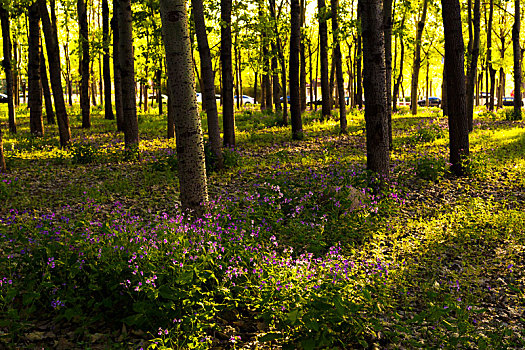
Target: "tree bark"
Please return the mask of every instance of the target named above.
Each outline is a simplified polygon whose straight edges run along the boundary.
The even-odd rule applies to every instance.
[[[276,54],[277,49],[275,44],[276,43],[272,41],[271,45],[272,51],[271,65],[272,75],[272,90],[273,102],[276,111],[282,110],[282,107],[280,99],[280,88],[278,72],[278,65],[277,52]]]
[[[86,3],[82,0],[77,0],[77,6],[79,26],[79,53],[80,59],[79,70],[81,77],[80,105],[82,117],[82,128],[91,128],[89,93],[90,69],[90,60],[88,28],[87,13]]]
[[[112,104],[111,83],[110,60],[110,48],[109,23],[109,9],[108,0],[102,0],[102,19],[103,41],[103,70],[104,92],[104,96],[105,120],[111,120],[115,119],[113,112]]]
[[[210,146],[212,152],[215,158],[215,164],[219,169],[223,167],[223,159],[221,147],[222,143],[220,133],[219,121],[216,103],[213,66],[212,65],[210,49],[208,43],[206,27],[204,16],[203,4],[202,0],[192,0],[193,18],[194,18],[197,41],[200,56],[201,72],[203,84],[201,87],[203,103],[207,115],[208,131]]]
[[[33,136],[40,137],[44,135],[44,130],[42,116],[42,89],[40,75],[40,48],[41,44],[40,39],[40,19],[38,5],[37,3],[33,3],[29,8],[28,15],[29,28],[28,45],[28,89],[29,91],[28,106],[30,110],[30,131]]]
[[[367,168],[380,176],[382,181],[389,177],[389,151],[388,120],[386,88],[386,80],[384,32],[382,26],[377,24],[383,23],[383,9],[381,0],[359,0],[359,7],[361,14],[361,22],[363,45],[364,78],[363,83],[366,103],[365,110],[365,115],[367,147]]]
[[[362,28],[361,31],[357,33],[356,48],[356,57],[355,61],[356,69],[356,89],[355,89],[357,96],[356,100],[357,100],[358,109],[362,109],[363,105],[363,94],[362,71],[362,58],[363,54],[362,41]],[[361,2],[358,1],[358,15],[357,13],[358,22],[362,21],[361,17],[360,4]]]
[[[113,17],[111,23],[113,34],[113,60],[114,82],[115,106],[115,111],[118,131],[124,131],[124,118],[123,114],[122,93],[122,83],[120,67],[120,44],[119,25],[120,9],[119,0],[113,0]]]
[[[16,133],[16,121],[14,105],[14,89],[13,74],[11,62],[12,53],[10,27],[9,12],[0,5],[0,19],[2,31],[3,47],[3,54],[4,58],[2,62],[6,78],[6,92],[8,100],[8,117],[10,132]]]
[[[298,140],[303,138],[303,134],[301,114],[301,105],[300,82],[299,72],[300,64],[301,29],[301,9],[300,0],[291,0],[291,10],[290,14],[291,18],[290,41],[289,75],[290,83],[290,108],[292,132],[292,138]]]
[[[421,62],[421,53],[420,55],[422,37],[426,19],[428,0],[423,0],[423,8],[421,16],[417,24],[417,28],[415,44],[415,48],[413,65],[412,69],[411,92],[411,111],[412,115],[416,115],[418,107],[418,90],[417,92],[418,86],[419,74]]]
[[[345,101],[344,82],[342,66],[342,58],[340,46],[338,18],[339,2],[338,0],[331,0],[332,16],[332,30],[334,37],[333,42],[335,43],[334,52],[334,58],[333,56],[336,72],[336,79],[337,85],[339,106],[339,110],[340,132],[345,134],[347,131],[346,105]]]
[[[480,41],[480,0],[475,0],[474,4],[473,23],[473,36],[472,41],[469,45],[470,51],[470,60],[467,75],[467,88],[466,95],[468,126],[469,131],[473,131],[473,120],[474,98],[474,94],[477,72]]]
[[[327,10],[325,4],[325,0],[318,0],[319,22],[320,51],[321,69],[321,84],[322,106],[322,114],[321,119],[327,119],[331,117],[330,104],[329,77],[328,66],[328,46],[327,21]]]
[[[494,110],[494,97],[496,81],[496,71],[493,67],[492,62],[492,28],[494,5],[494,0],[490,0],[489,5],[489,19],[487,27],[487,55],[488,73],[490,77],[490,87],[489,106],[489,110]]]
[[[392,96],[391,92],[392,84],[392,0],[384,0],[383,17],[383,25],[385,45],[385,56],[386,78],[387,106],[387,111],[389,143],[391,148],[393,139],[392,134]]]
[[[521,87],[522,78],[521,69],[521,59],[520,36],[520,0],[515,0],[515,14],[514,23],[512,31],[513,50],[514,70],[514,107],[513,120],[522,120],[521,109],[522,100]]]
[[[175,120],[174,109],[172,104],[171,101],[175,100],[172,96],[171,88],[170,87],[169,79],[168,77],[167,86],[168,101],[167,106],[167,135],[168,139],[175,138]]]
[[[192,66],[191,48],[188,31],[188,20],[185,0],[160,0],[162,27],[166,56],[166,62],[171,90],[178,92],[171,96],[170,103],[174,111],[178,166],[178,174],[180,186],[180,196],[183,209],[193,211],[199,216],[203,214],[205,205],[208,200],[206,171],[205,164],[204,145],[195,92],[195,81]]]
[[[305,23],[305,15],[306,7],[305,0],[300,0],[301,13],[300,36],[300,90],[301,112],[304,112],[306,109],[306,63],[305,42],[306,39],[304,34],[301,30]]]
[[[3,133],[0,126],[0,173],[5,173],[7,170],[4,153],[3,146]]]
[[[44,99],[45,103],[46,118],[48,124],[55,124],[55,114],[53,109],[53,105],[47,73],[47,69],[45,61],[44,48],[41,43],[40,56],[40,76],[41,80]]]
[[[464,175],[464,167],[469,155],[469,144],[468,121],[466,106],[466,92],[464,64],[464,45],[463,40],[460,7],[458,0],[442,0],[444,33],[445,37],[445,61],[448,108],[448,114],[450,145],[450,157],[451,169],[453,173],[459,176]]]
[[[71,139],[71,134],[69,125],[69,121],[65,105],[61,79],[61,71],[60,58],[57,33],[56,28],[51,22],[48,12],[45,0],[37,0],[39,7],[43,30],[45,37],[46,46],[48,55],[50,74],[50,78],[58,124],[60,141],[60,145],[63,147],[67,147]],[[56,24],[56,19],[54,18],[51,20]]]
[[[235,147],[235,129],[233,91],[232,56],[231,16],[232,6],[232,0],[221,0],[221,19],[223,23],[221,27],[221,52],[222,76],[223,88],[222,92],[223,104],[223,142],[225,147]]]
[[[121,78],[122,102],[124,122],[125,145],[126,149],[135,151],[136,147],[138,152],[139,137],[137,113],[136,108],[135,74],[134,69],[133,39],[132,36],[132,19],[131,0],[119,0],[119,37],[120,41],[119,50],[119,54]]]
[[[404,41],[402,37],[401,36],[400,41],[400,51],[401,49],[400,56],[400,62],[399,73],[395,82],[393,90],[393,111],[397,111],[397,102],[399,95],[399,90],[403,80],[404,57],[405,51]]]

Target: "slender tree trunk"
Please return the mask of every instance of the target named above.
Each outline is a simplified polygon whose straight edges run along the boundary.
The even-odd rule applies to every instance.
[[[367,143],[367,168],[381,176],[383,180],[389,176],[389,161],[388,112],[386,86],[386,80],[384,32],[382,26],[377,24],[383,22],[383,9],[381,0],[359,0],[359,8],[361,12],[361,21],[363,44],[364,77],[363,81],[366,105],[365,110],[366,135]]]
[[[4,58],[2,64],[5,73],[6,79],[6,92],[8,100],[8,117],[10,132],[16,133],[16,123],[14,106],[13,95],[13,73],[11,63],[12,54],[11,49],[10,23],[9,18],[9,13],[0,4],[0,18],[2,31],[3,47],[3,54]]]
[[[278,60],[276,54],[277,49],[274,41],[271,45],[273,55],[271,59],[272,79],[272,85],[273,101],[276,111],[282,110],[282,107],[280,99],[280,89],[278,71]]]
[[[392,0],[384,0],[383,2],[384,6],[383,11],[383,19],[385,47],[385,56],[386,78],[387,105],[388,123],[388,127],[389,143],[391,149],[393,140],[392,133],[392,108],[391,110],[392,102]]]
[[[330,68],[329,79],[329,104],[330,110],[332,110],[334,106],[334,97],[335,77],[335,60],[334,58],[335,54],[333,49],[332,51],[332,60]]]
[[[14,106],[17,107],[19,106],[20,102],[19,90],[20,86],[19,81],[19,70],[17,65],[18,59],[18,44],[16,38],[15,39],[12,43],[13,47],[13,63],[12,67],[13,83],[13,92]]]
[[[256,104],[259,100],[257,96],[258,96],[258,73],[254,68],[254,101]]]
[[[363,93],[362,70],[362,58],[363,54],[362,43],[362,30],[357,33],[356,48],[356,57],[355,61],[356,67],[356,89],[355,89],[357,96],[357,104],[359,109],[362,109],[363,105]],[[358,22],[362,21],[360,12],[361,13],[360,7],[361,2],[358,1],[358,11],[357,18]],[[359,27],[357,28],[362,28],[363,27]]]
[[[282,110],[283,114],[283,124],[288,126],[288,107],[287,80],[287,76],[286,71],[287,73],[285,58],[284,59],[283,49],[279,37],[277,39],[277,44],[281,69],[281,81],[283,100]]]
[[[57,32],[51,22],[48,12],[45,0],[37,0],[39,7],[48,55],[50,70],[51,87],[52,87],[59,130],[60,144],[62,147],[66,147],[70,142],[71,136],[68,117],[65,105],[61,79],[61,70],[59,48],[58,43]],[[50,3],[54,8],[54,0]],[[56,19],[52,18],[53,23],[56,23]]]
[[[514,23],[512,31],[513,50],[514,72],[514,109],[513,120],[522,120],[521,109],[522,100],[521,87],[522,78],[521,69],[521,59],[520,36],[520,0],[515,0],[515,14]]]
[[[473,131],[473,120],[474,98],[474,92],[476,80],[479,53],[480,37],[480,0],[474,0],[473,27],[473,36],[472,41],[469,45],[470,51],[470,60],[467,75],[467,88],[466,95],[468,126],[469,131]]]
[[[399,95],[399,90],[403,80],[404,57],[405,49],[404,42],[403,38],[401,38],[400,43],[400,62],[399,73],[395,82],[393,90],[393,110],[397,112],[397,102]]]
[[[487,55],[488,71],[490,78],[490,89],[489,106],[489,110],[494,110],[494,97],[496,81],[496,71],[493,67],[492,62],[492,28],[494,5],[494,0],[490,0],[489,5],[489,19],[487,27]]]
[[[30,110],[30,131],[33,136],[41,137],[44,133],[44,130],[42,116],[42,89],[40,77],[40,48],[41,44],[40,39],[40,19],[38,5],[37,3],[33,3],[29,8],[28,15],[29,26],[28,47],[28,87],[29,93],[28,106]]]
[[[117,131],[124,131],[124,121],[122,97],[122,84],[120,64],[120,34],[119,25],[120,9],[119,0],[113,0],[113,17],[111,23],[113,34],[113,60],[114,82],[115,106],[116,117],[117,123]]]
[[[460,6],[458,0],[442,0],[444,33],[445,33],[445,64],[447,83],[448,114],[450,143],[450,156],[451,170],[457,175],[463,175],[465,162],[467,161],[469,153],[469,145],[468,118],[466,108],[466,92],[464,64],[464,46],[462,32]]]
[[[41,45],[40,54],[40,73],[43,93],[45,104],[46,118],[48,124],[55,124],[55,114],[53,109],[53,105],[47,73],[47,69],[45,61],[44,50],[43,44]]]
[[[109,22],[109,9],[108,0],[102,0],[102,16],[103,38],[103,69],[104,91],[105,120],[111,120],[115,119],[113,112],[112,104],[111,91],[111,83],[110,60],[110,49]]]
[[[336,70],[336,77],[338,93],[339,109],[340,129],[341,133],[346,133],[347,131],[346,104],[345,101],[344,84],[344,80],[343,76],[341,51],[340,46],[338,18],[339,2],[338,0],[331,0],[332,16],[332,29],[334,37],[333,42],[334,40],[335,45],[334,50],[334,57],[333,57]]]
[[[219,121],[215,96],[214,73],[212,65],[210,49],[208,43],[206,27],[204,16],[203,4],[202,0],[192,0],[192,7],[198,46],[200,57],[201,69],[203,84],[201,87],[203,102],[207,115],[208,131],[210,146],[212,152],[216,160],[216,165],[219,169],[223,167],[223,160],[221,147],[222,143],[220,133]]]
[[[157,70],[156,77],[158,86],[157,93],[157,100],[159,111],[159,115],[163,116],[163,109],[162,88],[162,59],[160,59],[158,65],[159,69]],[[209,122],[209,115],[208,117],[208,124]]]
[[[300,43],[300,90],[301,110],[303,113],[306,109],[306,64],[305,41],[306,39],[304,33],[301,32]],[[306,7],[305,0],[300,0],[301,14],[301,20],[300,29],[304,27],[305,21],[305,15]]]
[[[121,80],[122,100],[124,123],[125,145],[126,149],[130,150],[136,148],[138,152],[139,137],[138,124],[136,106],[135,75],[134,68],[133,40],[132,35],[132,19],[131,0],[119,0],[119,8],[119,53]]]
[[[7,168],[6,166],[4,153],[3,146],[3,133],[1,127],[0,128],[0,173],[5,173],[7,172]]]
[[[320,49],[321,71],[321,84],[322,106],[322,114],[321,119],[327,119],[331,117],[330,104],[329,77],[328,66],[328,46],[327,21],[327,10],[325,4],[325,0],[318,0],[319,22]]]
[[[82,118],[82,128],[91,128],[89,93],[90,67],[90,60],[88,28],[87,12],[86,3],[82,0],[77,0],[77,6],[79,25],[79,44],[81,60],[80,61],[79,70],[81,77],[81,82],[80,103]]]
[[[313,68],[312,59],[312,53],[311,46],[312,46],[311,42],[308,43],[309,57],[309,64],[310,68],[309,72],[310,78],[310,111],[312,111],[314,107],[314,88],[316,88],[316,84],[314,82]]]
[[[301,114],[301,104],[300,83],[299,72],[301,37],[301,9],[300,0],[291,0],[291,10],[290,14],[291,18],[289,71],[290,85],[290,109],[292,129],[292,138],[297,140],[303,138],[303,134]]]
[[[411,111],[412,115],[417,115],[418,103],[418,86],[419,74],[421,63],[421,57],[420,53],[421,49],[421,43],[426,19],[428,0],[423,0],[423,8],[421,16],[417,24],[417,28],[415,44],[415,48],[413,65],[412,70],[411,93]]]
[[[317,103],[318,99],[318,87],[320,64],[319,66],[320,48],[320,38],[318,35],[318,44],[316,52],[316,63],[315,82],[315,101],[314,106],[316,112],[318,107]]]
[[[231,51],[232,53],[231,19],[232,0],[221,0],[221,20],[225,24],[221,26],[221,53],[222,75],[223,89],[222,93],[223,103],[223,138],[224,146],[229,147],[235,147],[235,124],[233,102],[233,85],[232,62]]]
[[[185,0],[161,0],[160,5],[163,35],[164,39],[170,88],[178,93],[173,94],[170,102],[174,111],[178,166],[178,174],[180,186],[180,195],[182,208],[193,211],[199,216],[203,214],[205,205],[208,200],[206,171],[205,166],[204,144],[195,92],[195,82],[192,67],[191,47],[188,32],[188,20]]]

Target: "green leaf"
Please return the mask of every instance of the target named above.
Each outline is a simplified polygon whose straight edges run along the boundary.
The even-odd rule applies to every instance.
[[[304,350],[312,350],[316,348],[316,343],[315,339],[308,338],[301,341],[301,344]]]
[[[40,295],[39,293],[34,292],[30,292],[23,295],[23,305],[25,306],[34,302]]]
[[[288,313],[287,318],[287,319],[292,325],[296,322],[298,317],[299,311],[300,310],[296,309]]]
[[[275,340],[281,338],[281,335],[277,333],[268,333],[263,336],[259,338],[258,339],[259,342],[266,342]]]
[[[174,292],[170,287],[166,285],[162,285],[158,290],[159,293],[161,297],[167,299],[172,300],[176,300],[178,299]]]

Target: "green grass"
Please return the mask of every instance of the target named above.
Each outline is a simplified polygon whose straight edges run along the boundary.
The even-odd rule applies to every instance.
[[[508,121],[504,110],[491,114],[481,109],[475,115],[475,129],[470,137],[471,151],[467,178],[455,178],[448,170],[448,125],[438,109],[424,109],[415,117],[404,112],[393,115],[394,137],[391,180],[381,189],[366,171],[365,125],[362,111],[348,112],[348,135],[339,134],[337,115],[321,123],[316,113],[304,115],[305,140],[292,142],[290,128],[281,124],[280,115],[249,110],[236,114],[237,148],[225,151],[227,169],[207,172],[211,202],[206,217],[197,222],[179,212],[175,140],[166,140],[166,118],[153,111],[139,114],[141,135],[140,160],[129,159],[123,149],[123,136],[115,131],[115,124],[94,110],[92,130],[81,130],[78,107],[70,110],[74,141],[68,150],[59,149],[56,126],[47,126],[44,139],[29,137],[28,112],[22,107],[17,112],[19,134],[4,133],[4,146],[10,173],[0,175],[0,347],[54,347],[61,342],[71,348],[99,347],[110,348],[280,348],[470,348],[489,349],[524,348],[525,277],[525,141],[524,122]],[[6,112],[0,111],[2,126],[6,130]]]

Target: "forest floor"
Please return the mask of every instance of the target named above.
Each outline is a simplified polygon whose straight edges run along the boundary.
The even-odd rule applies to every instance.
[[[448,126],[438,109],[424,109],[416,117],[403,112],[394,114],[391,178],[382,188],[365,170],[366,158],[364,117],[361,111],[350,111],[348,134],[339,134],[337,116],[322,122],[315,111],[304,116],[305,140],[291,141],[289,128],[281,125],[278,116],[249,110],[236,114],[237,148],[225,151],[226,170],[208,170],[210,201],[205,218],[195,219],[179,211],[177,165],[174,141],[165,139],[165,117],[140,112],[141,145],[137,155],[124,151],[122,135],[114,131],[114,123],[95,110],[92,130],[81,130],[78,110],[71,109],[73,144],[68,150],[59,149],[56,126],[46,126],[45,138],[30,138],[28,114],[23,107],[18,110],[19,134],[3,134],[9,172],[0,176],[0,348],[203,348],[225,349],[406,348],[522,349],[525,343],[525,122],[508,121],[506,109],[493,113],[478,109],[470,141],[471,153],[465,177],[458,178],[448,172]],[[5,115],[1,127],[6,130]]]

